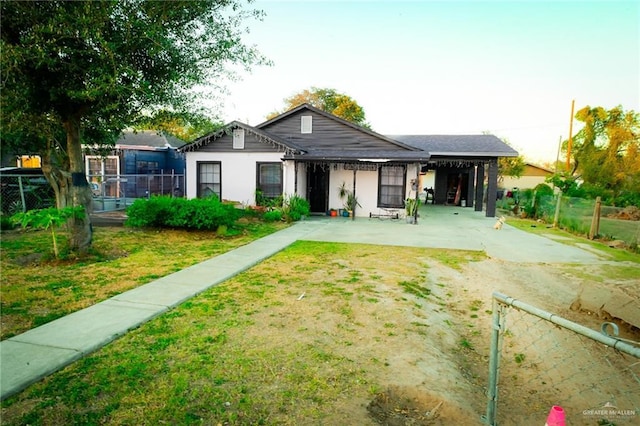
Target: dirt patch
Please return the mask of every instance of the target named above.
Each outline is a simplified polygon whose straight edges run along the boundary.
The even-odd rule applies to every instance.
[[[471,414],[454,404],[428,392],[414,388],[391,386],[387,390],[376,395],[366,408],[373,418],[381,424],[392,426],[415,426],[465,424],[468,420]]]
[[[615,213],[609,214],[607,217],[616,219],[636,221],[640,221],[640,208],[633,206],[629,206]]]

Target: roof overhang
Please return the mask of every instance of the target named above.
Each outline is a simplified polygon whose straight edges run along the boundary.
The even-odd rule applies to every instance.
[[[402,162],[407,163],[424,162],[428,161],[430,157],[428,153],[421,151],[392,151],[368,152],[355,150],[351,151],[320,151],[309,151],[302,153],[287,156],[283,159],[289,159],[308,162],[319,161],[346,162],[379,163]]]

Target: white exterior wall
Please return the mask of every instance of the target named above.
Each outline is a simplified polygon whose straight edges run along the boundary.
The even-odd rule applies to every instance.
[[[186,198],[197,198],[197,162],[221,162],[221,199],[235,201],[249,205],[255,205],[256,173],[256,162],[280,162],[283,154],[278,152],[270,153],[220,152],[222,153],[186,152]],[[285,184],[287,176],[292,174],[283,169],[283,177]]]
[[[221,186],[223,199],[251,205],[255,205],[256,163],[261,162],[281,162],[282,153],[242,153],[236,152],[221,153],[187,152],[186,157],[186,194],[187,198],[195,198],[197,193],[197,162],[221,162]],[[385,214],[397,211],[402,217],[405,208],[393,209],[378,209],[378,171],[365,171],[359,170],[356,174],[356,195],[361,206],[356,209],[356,217],[369,217],[370,213],[377,214]],[[346,170],[340,165],[337,170],[331,170],[329,178],[329,208],[338,209],[343,209],[346,199],[341,200],[339,196],[339,188],[344,181],[347,190],[353,190],[353,170]],[[289,160],[283,162],[283,191],[285,196],[295,195],[295,163]],[[307,177],[307,169],[304,163],[298,164],[297,195],[306,199]],[[408,165],[406,177],[405,197],[415,197],[415,192],[411,188],[411,180],[416,178],[416,165]]]
[[[394,209],[380,209],[378,206],[378,171],[366,171],[358,170],[356,174],[356,195],[361,206],[356,209],[356,217],[369,217],[370,213],[377,214],[385,214],[397,211],[402,216],[404,213],[404,208]],[[337,170],[332,170],[330,174],[329,183],[329,208],[338,209],[343,209],[345,200],[340,200],[338,188],[344,183],[347,190],[353,190],[353,170],[344,170],[340,165]],[[416,178],[416,165],[408,165],[406,178],[405,197],[415,197],[416,193],[411,190],[411,180]]]
[[[306,167],[302,162],[298,166],[297,189],[297,193],[296,193],[295,170],[295,164],[293,160],[288,160],[284,162],[283,173],[283,190],[286,197],[297,195],[302,198],[306,199],[306,184],[307,180],[306,175]]]

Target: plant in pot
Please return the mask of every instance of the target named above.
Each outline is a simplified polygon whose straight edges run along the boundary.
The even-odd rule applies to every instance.
[[[419,204],[419,200],[415,198],[407,198],[405,201],[405,205],[406,217],[407,223],[415,223],[415,218],[416,220]]]
[[[361,207],[355,194],[354,191],[347,189],[344,181],[341,186],[338,188],[340,200],[344,200],[344,207],[349,213],[353,220],[355,216],[355,211],[356,207]]]

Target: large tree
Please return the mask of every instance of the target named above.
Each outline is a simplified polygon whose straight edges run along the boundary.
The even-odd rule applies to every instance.
[[[2,144],[13,146],[15,153],[40,153],[43,158],[43,169],[56,193],[58,207],[85,206],[86,216],[72,221],[71,249],[85,252],[91,242],[90,212],[91,193],[86,181],[82,152],[82,140],[91,144],[111,141],[143,110],[155,110],[164,107],[180,110],[190,106],[195,98],[194,88],[200,85],[212,87],[215,80],[228,74],[228,65],[241,64],[247,67],[264,61],[254,48],[246,46],[241,39],[246,18],[262,18],[262,12],[244,9],[241,0],[154,1],[150,0],[48,1],[1,1],[1,70]]]
[[[365,128],[370,128],[370,126],[366,121],[364,109],[354,100],[349,96],[330,88],[320,88],[312,87],[285,99],[285,107],[283,111],[270,113],[266,119],[270,119],[282,113],[292,109],[304,103],[307,103],[317,108],[335,115]]]
[[[574,136],[571,151],[572,166],[571,175],[579,175],[585,183],[611,192],[614,198],[624,191],[640,193],[640,114],[633,111],[626,111],[620,106],[607,110],[601,107],[594,107],[586,106],[576,113],[575,118],[584,123],[584,127]],[[568,144],[565,140],[564,149],[568,150]]]

